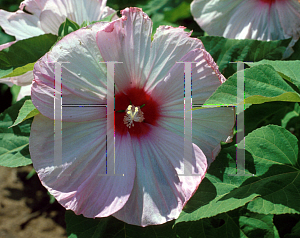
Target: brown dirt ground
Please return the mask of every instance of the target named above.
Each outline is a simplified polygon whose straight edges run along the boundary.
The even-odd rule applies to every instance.
[[[65,224],[64,217],[65,209],[56,202],[52,204],[49,203],[49,197],[45,188],[41,184],[36,174],[29,179],[26,179],[27,174],[32,170],[32,166],[29,166],[17,168],[8,168],[0,166],[0,238],[62,238],[66,238]]]

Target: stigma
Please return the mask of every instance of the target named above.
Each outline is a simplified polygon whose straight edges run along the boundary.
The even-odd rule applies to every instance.
[[[124,116],[124,120],[123,120],[125,125],[129,128],[131,128],[131,126],[134,126],[134,122],[141,122],[145,119],[143,115],[145,115],[144,114],[139,106],[137,107],[133,105],[129,105],[125,111],[126,115]]]

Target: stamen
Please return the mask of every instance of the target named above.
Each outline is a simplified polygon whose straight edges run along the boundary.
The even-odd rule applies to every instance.
[[[133,122],[141,122],[145,119],[143,115],[144,114],[141,110],[139,106],[137,107],[136,107],[133,105],[129,105],[126,110],[125,109],[126,115],[124,117],[124,124],[129,128],[131,128],[131,126],[134,126]]]

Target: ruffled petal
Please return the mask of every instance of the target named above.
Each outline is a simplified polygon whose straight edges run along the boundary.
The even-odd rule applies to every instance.
[[[102,104],[106,104],[107,85],[106,65],[99,62],[103,61],[96,43],[96,32],[107,24],[99,22],[87,28],[81,29],[66,36],[52,48],[52,50],[44,56],[35,64],[34,71],[34,77],[32,89],[32,99],[33,103],[42,114],[47,117],[53,119],[55,84],[55,64],[52,62],[62,62],[62,105],[75,104],[79,105],[88,104],[95,105],[95,107],[85,108],[85,114],[77,113],[78,108],[63,107],[62,120],[74,121],[78,121],[92,120],[105,117],[106,111],[106,107],[96,107]]]
[[[97,42],[102,56],[105,61],[113,61],[122,62],[122,64],[115,64],[115,81],[117,90],[123,90],[127,89],[129,85],[139,85],[142,80],[145,80],[145,66],[149,58],[151,42],[152,23],[149,17],[138,8],[127,8],[122,11],[121,12],[124,17],[109,24],[106,29],[98,32],[97,37]]]
[[[191,4],[191,12],[195,20],[204,31],[211,35],[223,36],[224,31],[227,26],[232,14],[232,11],[244,0],[213,0],[209,1],[203,0],[194,0]]]
[[[204,49],[204,45],[199,39],[190,37],[191,33],[186,32],[184,31],[185,27],[180,27],[176,28],[168,26],[160,26],[156,31],[152,44],[150,58],[147,66],[145,70],[148,72],[147,79],[148,80],[143,83],[146,84],[146,89],[152,89],[156,83],[164,78],[177,61],[190,51],[194,49],[199,48]]]
[[[300,30],[300,4],[295,0],[288,0],[284,1],[278,0],[270,2],[259,0],[214,0],[210,1],[196,0],[191,3],[191,12],[198,24],[210,35],[214,35],[223,36],[227,38],[242,39],[275,40],[285,39],[291,37],[299,38]]]
[[[35,15],[31,15],[20,10],[14,13],[12,13],[2,10],[0,10],[0,25],[4,30],[7,34],[11,35],[16,37],[16,40],[20,40],[44,34],[46,33],[43,30],[39,28],[39,17]]]
[[[220,151],[220,142],[225,140],[231,135],[235,120],[234,108],[215,108],[213,109],[206,109],[196,110],[192,112],[192,130],[193,142],[201,148],[207,158],[209,165]],[[184,64],[175,64],[169,72],[164,80],[158,83],[152,92],[152,97],[156,98],[160,98],[162,119],[158,121],[159,125],[179,135],[183,135],[184,131]],[[213,60],[209,53],[202,49],[196,49],[186,54],[180,61],[185,62],[199,62],[192,64],[192,101],[193,105],[202,105],[212,94],[225,80],[224,76],[220,73],[216,64]]]
[[[41,13],[41,12],[45,5],[48,0],[26,0],[22,2],[21,2],[20,6],[20,10],[24,11],[24,9],[28,12],[39,17]]]
[[[184,174],[183,160],[184,156],[183,153],[184,139],[181,137],[162,128],[154,127],[149,135],[140,139],[133,139],[133,148],[136,159],[137,167],[136,177],[133,189],[129,199],[123,208],[112,216],[131,224],[142,226],[161,224],[178,217],[184,205],[196,190],[204,176],[207,168],[206,159],[201,150],[195,145],[190,144],[192,153],[188,155],[192,160],[192,172],[199,176],[178,176],[178,174]]]
[[[271,40],[285,39],[285,35],[279,20],[277,11],[275,10],[275,6],[273,3],[271,6],[258,0],[254,1],[244,1],[237,6],[233,12],[231,12],[231,17],[226,28],[225,28],[223,36],[228,38],[243,39]],[[237,23],[236,19],[240,19]]]
[[[81,25],[85,20],[90,22],[94,21],[98,21],[111,14],[115,12],[112,8],[106,8],[106,0],[92,0],[88,1],[78,0],[49,0],[46,4],[40,17],[42,29],[46,32],[49,33],[57,34],[59,27],[65,20],[67,18]]]
[[[221,149],[220,142],[230,142],[233,135],[233,129],[235,122],[235,109],[232,107],[218,107],[216,108],[209,108],[201,109],[193,111],[193,118],[192,122],[193,130],[192,129],[193,142],[199,146],[205,155],[207,159],[209,166],[213,162],[216,157]]]
[[[189,52],[177,61],[182,62],[199,62],[197,63],[192,63],[192,94],[193,104],[203,104],[222,83],[226,80],[224,76],[219,71],[218,67],[211,56],[208,52],[202,49],[196,49]],[[177,105],[179,104],[183,106],[184,92],[184,63],[177,63],[170,69],[166,76],[162,81],[158,83],[152,92],[152,96],[155,98],[160,98],[160,102],[166,109],[172,105]]]
[[[54,121],[39,114],[34,119],[32,124],[29,145],[30,152],[34,167],[42,183],[57,200],[62,205],[67,209],[72,209],[77,215],[82,214],[89,218],[108,216],[122,208],[128,199],[133,187],[136,167],[130,141],[125,136],[122,138],[116,138],[116,150],[115,173],[122,176],[106,176],[106,119],[80,123],[66,122],[62,122],[62,164],[54,160]]]
[[[278,13],[279,20],[285,34],[285,38],[293,37],[293,40],[296,41],[299,39],[300,35],[300,6],[299,2],[295,1],[277,1],[275,7]],[[290,17],[285,17],[288,16]]]

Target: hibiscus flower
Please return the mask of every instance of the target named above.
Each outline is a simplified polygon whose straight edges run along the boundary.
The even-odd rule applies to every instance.
[[[266,41],[293,38],[289,46],[292,47],[299,38],[300,34],[300,4],[295,0],[213,0],[209,1],[205,0],[194,0],[191,5],[191,12],[199,26],[210,35],[222,36],[227,38],[238,39],[253,39]],[[285,54],[285,58],[292,53],[292,49],[290,48]]]
[[[234,124],[234,109],[225,107],[211,108],[192,111],[192,129],[193,143],[184,142],[184,64],[175,62],[198,62],[192,64],[192,99],[194,104],[203,104],[225,79],[220,73],[217,66],[199,39],[193,38],[181,27],[162,26],[158,28],[151,43],[152,21],[140,8],[127,8],[120,13],[123,17],[110,23],[97,23],[67,35],[53,47],[51,51],[41,58],[34,66],[34,79],[32,89],[32,102],[41,113],[34,118],[30,138],[30,152],[34,167],[42,183],[57,200],[66,208],[90,218],[112,216],[128,223],[141,226],[161,224],[178,217],[184,206],[195,192],[205,175],[208,165],[214,160],[220,149],[220,142],[225,140],[231,135]],[[54,89],[55,81],[55,62],[64,62],[61,67],[62,77],[62,164],[56,164],[54,156],[54,95],[61,92]],[[107,104],[107,67],[105,63],[110,61],[121,62],[115,64],[114,76],[115,92],[111,91],[115,101],[115,120],[107,131],[106,107],[98,106]],[[110,135],[115,135],[115,176],[104,176],[106,169],[106,137]],[[180,176],[184,171],[184,163],[189,165],[194,176]],[[184,160],[184,146],[190,147],[190,154],[185,154],[188,159]]]
[[[20,10],[13,12],[8,12],[0,9],[0,25],[8,35],[15,36],[17,41],[48,33],[51,33],[57,35],[60,25],[68,18],[80,25],[85,21],[91,22],[94,21],[98,21],[114,13],[114,10],[106,6],[106,0],[91,0],[87,1],[81,0],[25,0],[20,5]],[[24,87],[22,87],[18,96],[18,100],[27,95],[30,95],[30,90],[33,77],[31,70],[23,75],[15,77],[0,79],[0,83],[6,83],[9,85],[15,84]],[[12,44],[0,45],[0,50],[10,46]]]

